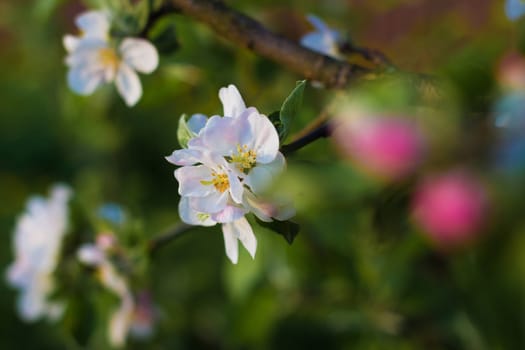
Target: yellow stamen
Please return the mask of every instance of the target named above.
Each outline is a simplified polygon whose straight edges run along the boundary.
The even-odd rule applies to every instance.
[[[108,67],[110,66],[114,68],[119,64],[120,60],[117,54],[114,49],[110,48],[100,48],[98,52],[102,65]]]
[[[246,174],[256,165],[256,153],[253,149],[248,149],[248,145],[237,145],[237,154],[231,156],[231,162],[235,163],[238,170]]]
[[[201,180],[200,183],[204,185],[213,185],[216,189],[218,192],[223,193],[227,190],[228,190],[230,186],[229,181],[227,174],[223,173],[219,174],[215,172],[211,172],[213,177],[211,181]]]

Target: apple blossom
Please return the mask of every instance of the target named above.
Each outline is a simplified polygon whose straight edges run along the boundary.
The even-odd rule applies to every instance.
[[[116,239],[114,235],[110,233],[102,233],[97,236],[95,244],[83,244],[79,249],[77,253],[78,259],[84,264],[95,267],[98,273],[97,275],[102,285],[114,294],[120,298],[120,305],[112,314],[109,321],[108,334],[109,340],[112,346],[117,347],[121,347],[125,345],[126,339],[128,334],[137,331],[137,337],[146,336],[145,323],[144,305],[141,306],[135,302],[133,294],[125,277],[118,272],[111,260],[110,253],[117,245]]]
[[[158,65],[158,54],[156,48],[146,40],[138,38],[125,38],[118,44],[113,41],[109,32],[110,26],[108,17],[102,13],[96,12],[80,15],[77,20],[77,24],[84,34],[78,37],[66,35],[63,41],[67,52],[66,63],[69,68],[68,77],[68,84],[74,92],[83,95],[90,95],[100,86],[105,83],[115,82],[118,91],[128,106],[136,105],[142,94],[142,87],[137,72],[148,74],[153,72]]]
[[[521,0],[506,0],[505,5],[505,11],[506,15],[510,20],[514,21],[518,19],[524,15],[525,13],[525,3]]]
[[[414,218],[431,240],[440,246],[449,247],[463,244],[475,238],[485,221],[488,207],[488,198],[484,186],[474,177],[464,172],[458,171],[454,171],[428,178],[418,187],[413,203],[413,214]]]
[[[67,232],[69,215],[68,202],[71,196],[71,191],[66,185],[56,185],[52,188],[50,198],[33,197],[28,201],[25,213],[18,219],[14,235],[13,247],[15,254],[15,260],[8,268],[6,277],[9,284],[21,291],[18,301],[18,310],[21,317],[27,321],[34,321],[42,317],[46,317],[52,320],[56,320],[62,315],[64,307],[62,303],[48,300],[54,290],[55,284],[53,277],[53,273],[57,265],[63,238]]]
[[[301,45],[319,53],[335,58],[341,58],[339,47],[341,40],[341,35],[336,31],[327,26],[321,19],[313,15],[309,15],[306,17],[316,30],[305,35],[301,39]]]

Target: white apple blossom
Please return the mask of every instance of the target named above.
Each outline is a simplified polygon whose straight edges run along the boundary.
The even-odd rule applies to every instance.
[[[95,267],[98,273],[97,275],[102,285],[118,297],[120,298],[120,305],[112,314],[109,321],[108,334],[109,340],[112,346],[117,347],[121,347],[125,345],[126,340],[128,333],[132,332],[136,329],[140,330],[138,336],[144,335],[142,331],[144,320],[135,318],[140,315],[137,312],[137,306],[134,299],[133,294],[130,289],[126,278],[119,273],[113,264],[108,254],[116,245],[116,238],[110,233],[102,233],[97,236],[95,244],[83,244],[79,249],[77,253],[78,259],[84,264]],[[136,325],[135,322],[141,323]]]
[[[307,15],[308,20],[316,30],[307,34],[302,37],[300,42],[302,46],[306,47],[312,50],[334,58],[341,58],[339,47],[342,40],[340,33],[332,29],[328,26],[319,18],[313,15]]]
[[[174,151],[171,156],[165,158],[170,162],[181,167],[175,171],[175,176],[179,183],[179,193],[181,197],[179,205],[179,214],[184,222],[194,225],[213,226],[218,223],[222,224],[226,253],[232,263],[237,263],[239,239],[253,258],[255,254],[257,242],[252,229],[245,217],[251,211],[263,221],[285,220],[293,216],[293,209],[286,205],[277,206],[264,202],[258,197],[285,167],[285,158],[279,151],[279,138],[275,128],[268,118],[252,107],[247,108],[236,86],[231,85],[220,89],[219,94],[224,110],[224,117],[214,116],[206,120],[199,116],[192,131],[195,137],[188,142],[188,148]]]
[[[78,36],[66,35],[63,41],[67,52],[66,63],[69,67],[68,78],[68,84],[74,92],[83,95],[90,95],[100,86],[106,83],[115,82],[118,91],[128,106],[132,106],[136,104],[142,95],[142,87],[137,72],[147,74],[151,73],[157,68],[159,59],[156,48],[146,40],[138,38],[124,38],[118,45],[110,36],[110,27],[109,16],[102,12],[89,12],[78,17],[77,25],[81,30],[82,35]]]
[[[50,198],[33,197],[28,201],[25,213],[18,219],[14,235],[13,247],[15,254],[15,260],[8,268],[6,276],[8,284],[20,290],[18,302],[18,312],[25,321],[34,321],[45,316],[51,320],[56,320],[62,315],[64,307],[63,303],[48,300],[55,288],[53,273],[57,265],[63,238],[67,232],[69,215],[68,202],[71,196],[71,191],[66,185],[56,185],[52,188]]]

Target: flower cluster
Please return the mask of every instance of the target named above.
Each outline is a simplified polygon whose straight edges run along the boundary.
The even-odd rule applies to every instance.
[[[21,291],[18,301],[18,310],[23,320],[34,321],[42,317],[46,317],[52,320],[56,320],[62,315],[64,307],[62,303],[48,300],[54,290],[55,283],[53,273],[57,265],[63,238],[67,232],[69,215],[68,202],[71,196],[71,192],[69,188],[63,185],[57,185],[52,189],[50,198],[33,197],[28,201],[26,211],[18,220],[14,236],[14,242],[15,260],[8,268],[6,277],[9,284]]]
[[[279,152],[279,136],[271,121],[252,107],[247,108],[236,86],[231,85],[219,90],[219,97],[224,107],[224,116],[213,116],[208,119],[202,115],[194,115],[188,122],[188,126],[195,137],[190,140],[187,148],[174,151],[166,160],[181,167],[175,171],[175,176],[179,183],[179,193],[181,197],[179,205],[179,214],[184,222],[194,225],[212,226],[218,223],[222,224],[226,253],[233,264],[238,262],[238,239],[254,258],[257,242],[252,229],[244,215],[252,211],[259,219],[268,222],[274,219],[285,220],[294,215],[294,210],[286,206],[279,206],[262,200],[261,195],[285,166],[284,156]]]
[[[103,286],[120,298],[120,307],[114,311],[109,322],[108,335],[111,345],[115,347],[122,347],[125,343],[128,333],[134,334],[140,337],[146,337],[151,334],[154,320],[150,301],[144,296],[136,302],[130,288],[126,278],[120,274],[112,262],[111,255],[117,246],[116,238],[110,233],[102,233],[97,236],[95,244],[83,244],[78,251],[78,259],[85,264],[97,268],[98,278]]]
[[[153,45],[144,39],[136,38],[125,38],[118,43],[110,36],[111,21],[108,13],[101,11],[90,11],[80,15],[75,21],[81,33],[77,36],[69,35],[64,36],[63,43],[68,54],[65,62],[69,67],[68,82],[72,90],[81,95],[90,95],[100,86],[105,83],[115,82],[118,91],[128,106],[136,105],[142,94],[142,87],[137,72],[148,74],[153,72],[157,67],[159,58],[157,51]]]
[[[308,33],[301,38],[301,45],[319,53],[335,58],[341,58],[340,46],[342,42],[342,38],[339,32],[331,29],[319,18],[313,15],[309,15],[306,17],[315,29],[315,31]]]

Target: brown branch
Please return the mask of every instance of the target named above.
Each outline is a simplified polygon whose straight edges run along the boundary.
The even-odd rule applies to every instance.
[[[308,79],[321,82],[327,87],[344,88],[352,81],[371,71],[361,66],[336,60],[303,47],[296,43],[270,31],[257,21],[229,7],[219,0],[169,0],[177,12],[197,20],[205,24],[216,33],[224,38],[248,49],[263,57],[274,61],[303,76]]]
[[[331,133],[331,130],[329,125],[326,121],[319,126],[288,144],[281,146],[280,150],[285,156],[290,154],[319,139],[329,137]]]
[[[188,225],[183,223],[178,223],[164,233],[161,234],[151,239],[148,243],[148,250],[151,255],[155,254],[161,247],[167,244],[187,232],[191,228],[195,226]]]

